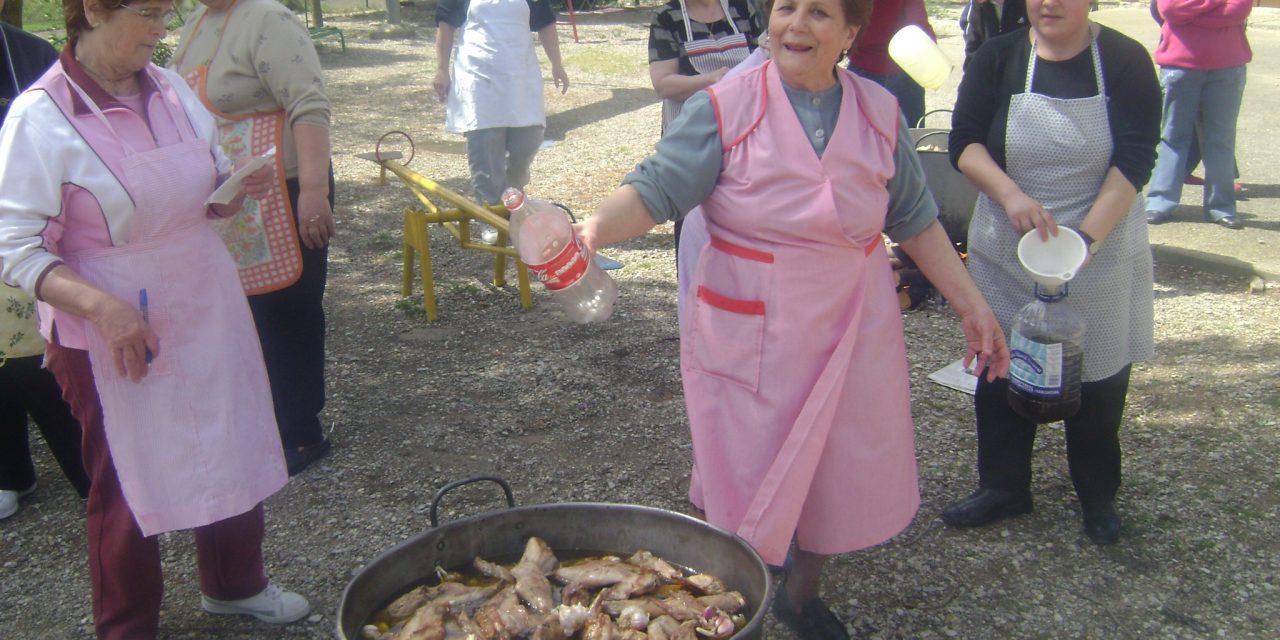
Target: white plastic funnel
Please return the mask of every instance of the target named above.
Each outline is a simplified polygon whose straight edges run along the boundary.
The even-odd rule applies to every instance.
[[[1078,233],[1067,227],[1059,226],[1057,236],[1052,235],[1046,240],[1042,240],[1038,232],[1034,229],[1025,234],[1019,242],[1017,249],[1018,258],[1024,268],[1046,293],[1056,293],[1061,286],[1072,279],[1087,258],[1087,248],[1084,241]]]

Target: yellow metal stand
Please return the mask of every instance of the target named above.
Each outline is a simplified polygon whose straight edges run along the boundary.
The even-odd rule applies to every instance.
[[[361,157],[378,163],[382,169],[380,183],[385,185],[387,170],[399,177],[426,209],[406,207],[404,214],[404,247],[402,296],[412,295],[415,258],[419,261],[423,287],[423,299],[427,320],[434,321],[437,317],[437,306],[435,297],[428,229],[430,224],[439,224],[458,240],[460,248],[489,252],[495,255],[493,286],[504,287],[507,257],[514,258],[521,306],[525,310],[533,307],[527,270],[514,249],[506,246],[508,235],[507,210],[501,205],[483,207],[463,196],[409,169],[395,159],[401,157],[399,153],[360,154]],[[470,224],[474,219],[489,224],[499,231],[495,246],[470,241]],[[449,209],[438,208],[428,196],[436,198],[454,207]]]

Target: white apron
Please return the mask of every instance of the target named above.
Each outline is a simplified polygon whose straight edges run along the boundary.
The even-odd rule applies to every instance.
[[[446,130],[451,133],[464,133],[480,129],[503,127],[545,126],[545,119],[542,75],[530,33],[528,4],[526,0],[471,0],[465,23],[457,32],[451,83],[447,103]]]
[[[732,69],[747,58],[750,52],[748,40],[739,30],[731,14],[726,0],[720,0],[723,15],[733,32],[733,34],[700,40],[695,40],[685,0],[680,0],[681,11],[686,33],[686,42],[681,45],[695,71],[700,74],[709,73],[721,68]],[[662,116],[662,132],[666,131],[671,122],[677,117],[684,102],[664,98]]]
[[[87,334],[90,360],[103,412],[106,437],[126,500],[144,536],[213,523],[248,511],[285,484],[287,477],[264,366],[246,299],[233,263],[206,216],[205,198],[215,188],[216,172],[208,141],[197,138],[184,112],[163,101],[180,131],[182,142],[140,152],[115,135],[125,154],[116,173],[136,205],[129,244],[64,255],[67,264],[93,285],[126,301],[138,300],[142,290],[147,290],[149,324],[159,338],[159,348],[146,377],[136,384],[116,373],[111,349],[95,326],[89,323]],[[106,117],[78,86],[66,78],[104,126],[115,132]],[[60,104],[66,114],[74,111]]]
[[[1089,45],[1099,92],[1096,96],[1071,99],[1054,98],[1032,92],[1037,56],[1033,42],[1024,91],[1011,98],[1006,126],[1006,172],[1023,191],[1052,214],[1058,224],[1077,229],[1095,201],[1111,164],[1112,140],[1101,61],[1095,37]],[[1066,302],[1086,320],[1084,381],[1096,381],[1109,377],[1128,364],[1149,359],[1153,354],[1153,287],[1152,264],[1141,196],[1136,197],[1125,219],[1115,227],[1098,252],[1069,284]],[[980,194],[968,231],[969,271],[1007,333],[1018,310],[1033,299],[1033,283],[1015,256],[1019,235],[1009,222],[1005,210],[986,195]]]

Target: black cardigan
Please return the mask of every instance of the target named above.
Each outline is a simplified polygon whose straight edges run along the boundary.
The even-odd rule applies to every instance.
[[[983,43],[990,39],[1028,25],[1025,0],[1005,0],[1002,11],[998,17],[994,4],[989,0],[981,1],[971,0],[963,34],[965,46],[964,68],[967,68],[973,56]]]
[[[0,21],[5,45],[0,52],[0,124],[4,121],[11,102],[21,91],[40,78],[47,69],[58,59],[58,52],[49,42]]]
[[[1111,162],[1140,192],[1149,179],[1155,163],[1156,147],[1159,141],[1162,103],[1161,91],[1150,56],[1141,44],[1109,27],[1102,27],[1097,39],[1108,98],[1108,113],[1113,144]],[[975,143],[984,144],[997,164],[1005,170],[1005,133],[1010,97],[1023,91],[1031,46],[1026,30],[1019,30],[990,40],[979,49],[961,81],[953,114],[948,150],[954,166],[967,146]],[[1098,95],[1090,50],[1086,49],[1072,59],[1055,62],[1039,59],[1032,92],[1058,98],[1079,98]]]

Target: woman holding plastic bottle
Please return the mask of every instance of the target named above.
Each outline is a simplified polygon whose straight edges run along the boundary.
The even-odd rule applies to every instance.
[[[1153,272],[1140,190],[1152,173],[1159,134],[1160,91],[1152,64],[1142,45],[1116,31],[1089,21],[1090,0],[1027,0],[1031,28],[992,38],[977,51],[960,85],[949,142],[952,163],[981,190],[968,230],[969,269],[1006,331],[1020,308],[1033,299],[1033,282],[1017,259],[1016,246],[1022,235],[1034,229],[1046,237],[1061,224],[1079,230],[1093,256],[1072,279],[1066,301],[1086,324],[1081,410],[1065,422],[1068,464],[1081,507],[1085,534],[1098,545],[1117,541],[1121,522],[1113,503],[1121,481],[1120,427],[1132,364],[1153,356]],[[971,496],[948,507],[941,516],[950,526],[979,526],[1032,511],[1031,460],[1037,424],[1013,411],[1008,401],[1008,380],[981,379],[975,397],[979,486]]]
[[[584,242],[591,250],[634,237],[701,204],[711,238],[689,283],[696,294],[681,323],[681,366],[699,479],[689,496],[711,522],[741,534],[772,565],[786,565],[793,539],[796,546],[782,593],[775,599],[775,613],[804,639],[848,637],[844,624],[817,596],[826,557],[876,545],[894,536],[911,522],[919,503],[902,324],[881,231],[897,239],[950,300],[962,319],[970,358],[978,357],[994,377],[1008,369],[1008,353],[995,317],[963,269],[940,224],[896,101],[883,88],[837,67],[871,9],[867,0],[778,0],[769,13],[770,61],[693,95],[657,148],[579,228]]]

